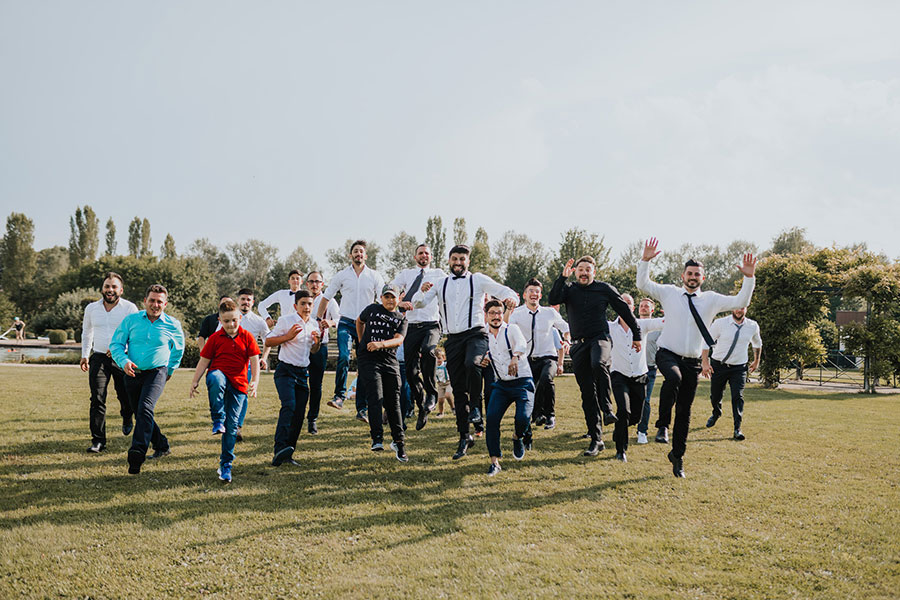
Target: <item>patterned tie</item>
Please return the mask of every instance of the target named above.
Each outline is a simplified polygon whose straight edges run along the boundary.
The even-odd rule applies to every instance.
[[[704,340],[709,348],[711,348],[715,345],[715,341],[712,338],[707,328],[699,314],[693,302],[693,298],[697,295],[693,293],[689,294],[685,292],[685,294],[688,298],[690,312]]]
[[[722,360],[723,363],[726,363],[728,359],[731,355],[735,348],[737,344],[741,329],[743,327],[744,323],[739,324],[735,323],[736,331],[733,339],[728,351]]]

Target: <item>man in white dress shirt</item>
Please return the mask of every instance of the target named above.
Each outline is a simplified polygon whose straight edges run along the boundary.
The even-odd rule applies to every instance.
[[[312,435],[318,434],[317,420],[320,410],[324,375],[327,365],[328,350],[327,339],[323,338],[319,351],[310,355],[309,376],[309,385],[310,389],[309,406],[307,415],[308,433]],[[340,318],[340,310],[337,302],[333,299],[326,300],[322,292],[324,285],[324,278],[321,271],[312,271],[307,274],[306,285],[313,299],[312,315],[317,315],[320,304],[326,304],[325,314],[318,322],[322,335],[337,325]]]
[[[704,370],[712,370],[710,392],[710,396],[713,412],[705,426],[713,427],[722,413],[722,397],[726,383],[730,386],[734,424],[734,439],[740,441],[746,439],[741,429],[744,400],[743,394],[747,373],[755,371],[760,361],[762,342],[757,322],[746,317],[746,307],[733,310],[732,315],[718,319],[710,326],[710,334],[716,343],[712,350],[712,356],[710,360],[708,348],[703,350],[702,363]],[[748,344],[754,348],[754,361],[748,365]]]
[[[563,349],[567,348],[570,339],[569,325],[554,308],[539,305],[542,295],[542,283],[533,277],[526,285],[523,292],[523,297],[525,304],[514,309],[508,323],[517,325],[524,336],[528,347],[526,355],[536,386],[532,422],[537,426],[545,425],[545,429],[553,429],[555,425],[555,389],[554,378],[558,373],[558,353],[554,340],[554,329],[561,335]]]
[[[433,282],[426,281],[411,301],[416,308],[424,308],[437,297],[442,322],[448,335],[445,345],[449,377],[454,391],[457,426],[460,439],[454,459],[461,459],[474,444],[474,439],[469,433],[470,408],[482,405],[483,373],[482,359],[489,349],[483,308],[487,295],[499,298],[510,310],[518,305],[518,296],[513,290],[496,282],[485,274],[468,272],[470,251],[466,245],[456,245],[449,251],[449,264],[451,275]]]
[[[89,372],[89,384],[91,392],[89,418],[92,443],[87,452],[100,453],[105,449],[107,443],[105,424],[107,391],[110,379],[112,379],[119,403],[122,420],[122,433],[127,436],[133,429],[133,415],[125,387],[124,373],[113,361],[109,352],[109,344],[113,334],[118,326],[127,315],[138,312],[136,305],[129,301],[121,298],[124,290],[122,277],[114,272],[107,272],[102,285],[102,299],[91,303],[85,307],[82,334],[82,354],[80,365],[82,371]]]
[[[405,313],[408,327],[403,345],[403,353],[406,372],[406,380],[418,411],[416,430],[421,430],[427,423],[428,414],[433,410],[437,401],[436,362],[435,351],[441,339],[438,302],[436,296],[425,308],[417,309],[412,305],[412,298],[425,281],[434,281],[447,276],[442,269],[430,267],[432,259],[431,250],[427,244],[420,244],[415,251],[416,267],[402,271],[392,280],[392,285],[402,290],[402,298],[398,308]]]
[[[381,291],[385,284],[383,277],[376,271],[367,267],[366,262],[367,256],[365,240],[357,240],[352,243],[350,253],[351,265],[336,274],[324,292],[324,297],[329,300],[333,299],[337,293],[341,292],[340,309],[340,317],[337,329],[337,341],[339,353],[335,376],[334,397],[327,405],[338,409],[342,409],[346,394],[346,385],[351,349],[358,344],[356,325],[356,319],[367,306],[379,300]],[[368,423],[366,390],[363,381],[359,379],[356,397],[356,419]],[[323,300],[314,316],[319,319],[325,317],[327,305]]]
[[[613,395],[617,406],[617,415],[613,436],[616,447],[616,459],[627,463],[626,453],[628,445],[628,427],[639,423],[642,415],[648,377],[648,367],[646,357],[647,344],[642,344],[641,349],[635,350],[632,345],[632,335],[626,321],[620,317],[615,322],[608,322],[612,346],[611,381]],[[650,332],[662,330],[664,319],[638,318],[637,321],[645,340]],[[630,294],[624,293],[621,297],[633,312],[634,300]]]
[[[301,288],[303,281],[303,274],[298,270],[294,269],[289,272],[289,289],[278,290],[263,300],[259,302],[257,310],[260,316],[264,318],[269,329],[275,326],[275,322],[268,311],[269,307],[277,303],[280,309],[280,315],[282,316],[291,314],[295,312],[294,305],[295,295]]]
[[[668,455],[675,477],[684,477],[683,460],[690,423],[691,407],[696,391],[698,376],[701,372],[701,358],[704,342],[708,348],[715,344],[707,329],[718,313],[748,306],[755,284],[756,258],[750,253],[745,254],[739,270],[745,276],[740,291],[736,296],[728,296],[713,292],[703,292],[700,288],[705,277],[702,264],[688,259],[681,277],[683,286],[663,285],[651,281],[649,277],[649,261],[658,256],[658,241],[652,237],[645,245],[636,278],[637,287],[661,302],[665,315],[665,323],[658,341],[657,366],[664,379],[661,391],[657,441],[664,437],[674,405],[675,417],[671,450]],[[710,371],[705,369],[703,375],[709,377]]]

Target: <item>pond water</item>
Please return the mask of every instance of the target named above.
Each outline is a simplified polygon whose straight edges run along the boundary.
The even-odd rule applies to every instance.
[[[19,348],[7,347],[0,347],[0,362],[22,362],[22,357],[25,356],[31,358],[50,356],[63,356],[70,353],[80,354],[80,347],[76,346],[70,349],[45,348],[35,347],[23,347]]]

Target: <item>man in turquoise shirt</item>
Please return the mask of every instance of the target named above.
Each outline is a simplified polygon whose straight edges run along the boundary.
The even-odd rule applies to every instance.
[[[126,373],[125,383],[129,401],[135,416],[135,424],[131,447],[128,453],[128,473],[138,474],[145,459],[148,448],[151,444],[154,452],[150,459],[162,458],[170,453],[168,440],[161,432],[154,418],[154,408],[162,393],[166,382],[180,363],[184,350],[184,335],[179,321],[163,312],[167,302],[167,290],[163,285],[155,284],[149,287],[144,299],[145,310],[126,316],[116,330],[109,345],[112,358]]]

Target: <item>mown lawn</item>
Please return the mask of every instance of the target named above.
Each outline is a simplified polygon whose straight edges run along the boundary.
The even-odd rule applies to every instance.
[[[511,413],[504,423],[504,471],[495,478],[486,478],[487,457],[483,439],[462,462],[450,460],[456,441],[452,417],[432,422],[421,432],[409,431],[409,464],[399,464],[389,450],[377,456],[368,450],[367,429],[350,415],[323,406],[319,437],[302,435],[296,456],[303,466],[269,467],[277,403],[270,373],[263,376],[261,397],[251,402],[245,442],[239,445],[232,486],[221,486],[215,475],[220,438],[210,435],[206,398],[187,400],[190,371],[177,372],[158,407],[158,421],[172,443],[172,454],[133,477],[126,474],[125,454],[129,440],[120,435],[117,409],[109,422],[110,450],[99,456],[89,455],[87,378],[76,367],[0,367],[0,597],[180,598],[184,597],[465,598],[897,598],[900,594],[900,397],[748,390],[743,442],[732,442],[730,410],[712,431],[703,426],[709,411],[706,385],[699,392],[686,462],[687,480],[674,479],[662,445],[631,446],[627,465],[613,460],[610,431],[604,433],[608,448],[597,458],[583,458],[583,422],[573,377],[558,379],[559,426],[553,432],[537,431],[534,452],[518,463],[511,458]]]

